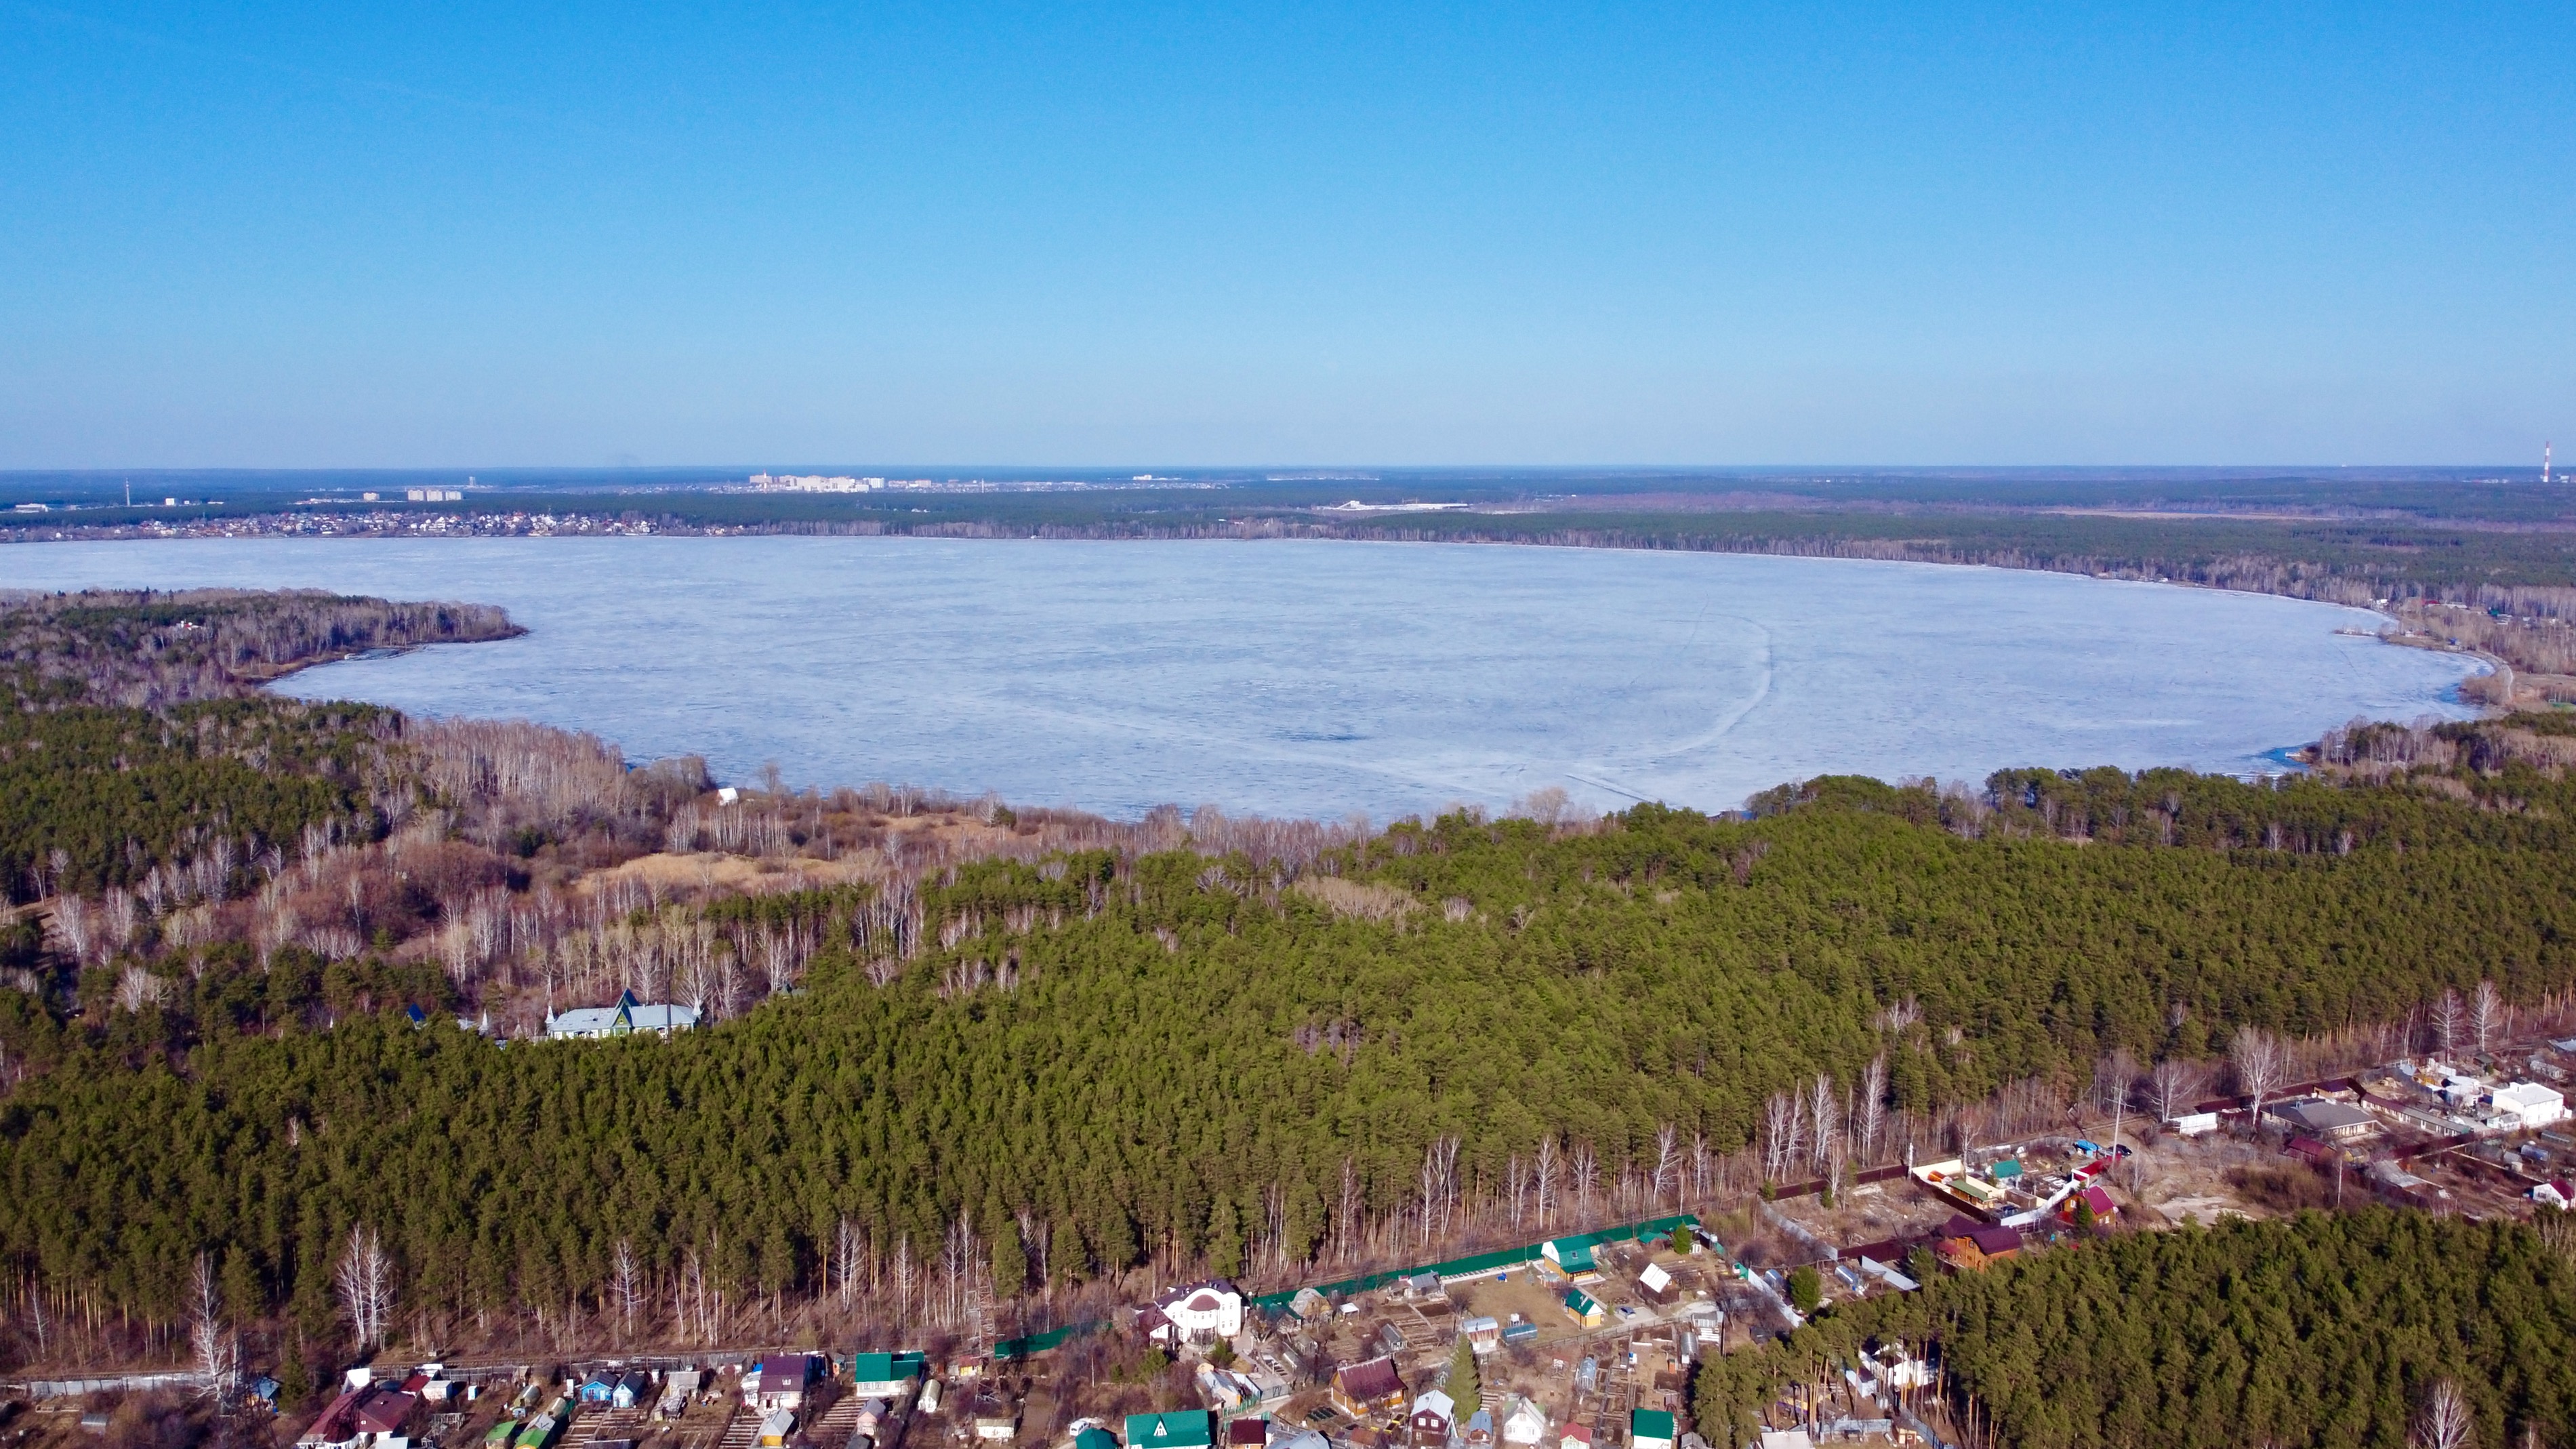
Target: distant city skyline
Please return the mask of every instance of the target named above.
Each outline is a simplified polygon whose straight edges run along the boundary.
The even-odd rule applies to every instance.
[[[1310,6],[1279,14],[1109,6],[897,8],[715,16],[659,5],[360,10],[71,3],[0,10],[0,469],[608,467],[946,457],[993,467],[2384,464],[2538,467],[2544,443],[2576,436],[2576,114],[2560,82],[2576,21],[2566,6],[2303,14],[2196,6],[2005,15],[1930,7]]]

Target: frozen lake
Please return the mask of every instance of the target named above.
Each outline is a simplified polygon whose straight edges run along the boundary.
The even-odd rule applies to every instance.
[[[1131,816],[1162,801],[1274,814],[1391,817],[1465,800],[1496,806],[1548,784],[1605,807],[1644,797],[1717,810],[1779,782],[1829,772],[1978,781],[2000,766],[2180,765],[2237,773],[2280,767],[2266,756],[2353,717],[2465,716],[2455,691],[2472,662],[2332,632],[2377,623],[2369,613],[2260,596],[1976,568],[1633,551],[1317,542],[1058,542],[763,538],[51,542],[0,548],[0,586],[288,586],[505,605],[528,637],[324,666],[285,682],[293,694],[361,698],[424,713],[526,718],[598,732],[639,757],[703,753],[721,778],[747,779],[771,759],[797,784],[909,783]]]

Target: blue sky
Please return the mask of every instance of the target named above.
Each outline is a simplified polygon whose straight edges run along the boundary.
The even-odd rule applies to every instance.
[[[2576,6],[1797,7],[1510,5],[660,7],[652,5],[12,5],[0,0],[0,467],[692,463],[1715,463],[2518,462],[2576,433]]]

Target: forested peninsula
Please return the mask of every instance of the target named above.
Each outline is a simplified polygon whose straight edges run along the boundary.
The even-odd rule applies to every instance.
[[[616,1312],[641,1339],[883,1327],[849,1285],[906,1275],[893,1314],[935,1321],[933,1267],[989,1282],[1009,1325],[1038,1326],[1113,1300],[1130,1274],[1232,1273],[1260,1285],[1750,1196],[1780,1182],[1779,1103],[1812,1100],[1859,1171],[2063,1109],[2110,1062],[2216,1085],[2232,1043],[2275,1034],[2318,1072],[2400,1049],[2446,1001],[2550,1020],[2576,981],[2576,715],[2547,711],[2435,727],[2361,726],[2327,735],[2311,775],[2259,784],[2173,771],[2015,769],[1972,790],[1834,776],[1780,787],[1724,818],[1650,805],[1595,818],[1542,796],[1497,819],[1468,810],[1373,830],[1162,811],[1132,824],[880,786],[794,792],[772,777],[724,801],[694,759],[632,767],[606,742],[524,724],[409,720],[390,710],[270,697],[256,681],[335,652],[500,636],[507,620],[466,606],[224,593],[23,597],[0,602],[0,861],[14,906],[0,949],[0,1251],[7,1359],[113,1361],[175,1351],[202,1261],[268,1351],[301,1364],[358,1348],[332,1285],[351,1240],[380,1244],[402,1291],[384,1336],[419,1345],[543,1343]],[[1944,1337],[1964,1385],[2081,1342],[2105,1367],[2045,1379],[2062,1404],[1976,1388],[2007,1443],[2243,1442],[2131,1433],[2137,1353],[2223,1354],[2205,1285],[2301,1253],[2352,1275],[2313,1366],[2366,1376],[2378,1262],[2402,1242],[2468,1293],[2511,1277],[2516,1329],[2564,1359],[2571,1278],[2527,1230],[2359,1218],[2128,1238],[1838,1319],[1703,1382],[1698,1416],[1713,1435],[1784,1380],[1875,1334]],[[597,1042],[537,1041],[549,1013],[624,992],[697,1008],[704,1030]],[[2173,1285],[2010,1345],[1974,1329],[1999,1294],[2088,1303],[2104,1278]],[[2494,1349],[2435,1325],[2417,1357],[2455,1376],[2490,1372]],[[2280,1443],[2354,1442],[2321,1407],[2276,1408]],[[2568,1406],[2494,1369],[2521,1423],[2567,1424]]]

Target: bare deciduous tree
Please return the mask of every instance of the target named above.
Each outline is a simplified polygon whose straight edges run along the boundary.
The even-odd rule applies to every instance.
[[[2261,1131],[2263,1099],[2280,1086],[2287,1062],[2287,1054],[2279,1038],[2257,1027],[2241,1027],[2232,1035],[2229,1055],[2235,1069],[2240,1089],[2251,1099],[2249,1119],[2256,1131]]]
[[[239,1377],[240,1351],[236,1337],[223,1323],[221,1294],[212,1254],[200,1252],[194,1260],[190,1289],[190,1342],[199,1375],[208,1394],[219,1402],[229,1399]]]
[[[2152,1104],[2160,1122],[2170,1122],[2197,1099],[2205,1081],[2205,1072],[2199,1063],[2178,1057],[2168,1057],[2155,1065],[2148,1077]]]
[[[1775,1181],[1781,1180],[1798,1159],[1804,1139],[1804,1117],[1801,1096],[1794,1091],[1775,1092],[1766,1102],[1764,1146],[1766,1178]]]
[[[2420,1449],[2467,1449],[2474,1437],[2473,1419],[2455,1384],[2446,1379],[2436,1381],[2427,1392],[2410,1439]]]
[[[1810,1164],[1817,1169],[1828,1168],[1840,1147],[1841,1108],[1829,1076],[1820,1072],[1814,1078],[1810,1093],[1808,1114],[1811,1139]]]
[[[630,1241],[622,1238],[616,1246],[612,1270],[612,1290],[620,1316],[622,1333],[631,1338],[644,1294],[639,1268]]]
[[[2488,1051],[2503,1024],[2503,1006],[2499,992],[2491,980],[2480,979],[2468,1004],[2468,1027],[2471,1038],[2480,1054]]]
[[[1866,1160],[1875,1160],[1885,1127],[1888,1068],[1886,1055],[1882,1052],[1872,1060],[1865,1072],[1862,1084],[1858,1128],[1860,1155]]]
[[[2429,1018],[2438,1051],[2446,1055],[2453,1051],[2461,1039],[2464,1023],[2464,1007],[2458,992],[2448,988],[2430,1009]]]
[[[334,1274],[335,1289],[361,1349],[370,1350],[381,1345],[393,1303],[392,1264],[375,1229],[363,1224],[353,1227]]]

